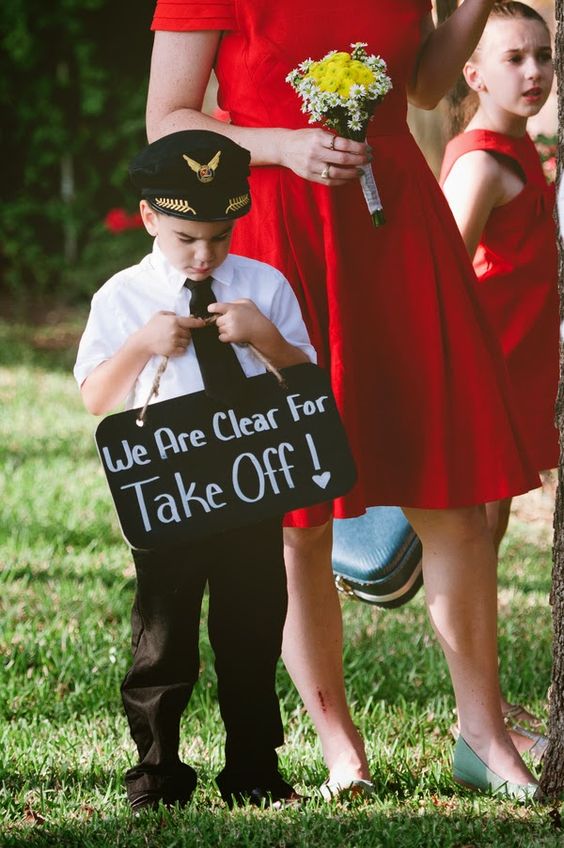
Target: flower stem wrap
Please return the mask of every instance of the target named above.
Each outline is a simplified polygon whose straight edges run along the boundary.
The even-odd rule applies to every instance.
[[[377,227],[385,223],[385,218],[382,205],[377,187],[370,164],[366,164],[361,167],[362,173],[360,177],[360,181],[362,189],[374,226]]]

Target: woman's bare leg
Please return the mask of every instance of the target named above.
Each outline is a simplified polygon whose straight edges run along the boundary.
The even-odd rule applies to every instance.
[[[499,555],[499,549],[506,532],[509,522],[512,499],[509,498],[498,501],[492,502],[486,504],[486,510],[487,522],[494,544],[496,555]],[[521,754],[527,751],[534,745],[531,739],[513,731],[509,730],[509,734],[518,751]],[[500,700],[502,713],[506,714],[513,705],[502,695]],[[526,710],[523,710],[523,714],[530,721],[539,724],[539,720],[532,714]]]
[[[506,533],[509,521],[512,499],[508,498],[500,501],[491,502],[486,504],[486,511],[487,521],[494,543],[496,554],[498,554],[501,543]]]
[[[404,509],[405,513],[423,543],[423,571],[429,615],[446,657],[455,694],[462,736],[470,746],[498,775],[512,782],[525,783],[534,780],[518,754],[506,731],[500,708],[501,697],[498,676],[497,633],[497,559],[483,506],[448,510]]]
[[[350,716],[345,694],[342,658],[343,639],[341,610],[331,568],[332,522],[322,526],[310,528],[285,528],[284,533],[289,602],[283,642],[283,659],[318,733],[331,780],[343,786],[356,778],[369,779],[369,772],[363,742]]]

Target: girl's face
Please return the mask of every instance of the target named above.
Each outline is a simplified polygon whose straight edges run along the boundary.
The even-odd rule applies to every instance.
[[[553,76],[552,50],[547,29],[541,22],[529,19],[493,17],[488,23],[475,56],[465,66],[465,74],[468,84],[478,93],[481,106],[502,123],[506,121],[511,125],[512,118],[526,119],[538,113],[548,98],[551,88]]]

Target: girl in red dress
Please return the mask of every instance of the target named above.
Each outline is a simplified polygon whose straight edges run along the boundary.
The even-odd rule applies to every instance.
[[[425,586],[430,615],[450,667],[464,740],[455,751],[455,777],[482,789],[492,786],[520,798],[537,787],[506,732],[500,709],[496,631],[496,557],[482,504],[534,488],[539,480],[522,442],[510,399],[504,366],[476,299],[474,272],[448,205],[406,125],[407,96],[416,104],[431,109],[454,82],[479,39],[494,0],[466,0],[444,25],[435,30],[429,0],[357,0],[352,15],[336,0],[158,0],[154,23],[155,35],[147,113],[150,140],[179,129],[208,128],[227,135],[251,151],[253,209],[235,235],[234,250],[280,267],[295,289],[321,364],[327,367],[357,462],[360,477],[353,491],[336,502],[289,516],[285,539],[290,602],[284,638],[284,660],[319,733],[330,774],[325,796],[343,790],[370,791],[369,773],[363,745],[348,713],[343,680],[341,616],[331,569],[331,518],[356,516],[373,504],[401,505],[423,543]],[[378,108],[363,144],[308,126],[297,97],[284,78],[305,58],[316,58],[361,40],[386,60],[394,88]],[[358,166],[371,161],[388,222],[374,230],[358,180]],[[232,124],[220,123],[200,111],[212,67],[219,81],[219,105],[231,114]]]
[[[556,228],[553,220],[554,186],[547,185],[535,146],[526,132],[527,119],[540,111],[551,91],[553,72],[550,32],[543,18],[531,7],[519,2],[495,4],[478,47],[463,71],[471,92],[468,107],[477,100],[477,109],[465,131],[447,145],[440,179],[478,276],[477,295],[502,348],[517,403],[517,410],[529,453],[539,471],[558,465],[558,435],[553,421],[558,379],[559,360]],[[520,706],[502,702],[503,711],[517,727],[516,742],[522,751],[533,743],[534,754],[543,750],[546,740],[537,734],[539,722]],[[487,505],[488,518],[497,549],[507,528],[511,497]]]

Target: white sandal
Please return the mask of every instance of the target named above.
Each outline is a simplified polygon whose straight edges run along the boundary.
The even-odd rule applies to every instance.
[[[545,753],[548,746],[548,738],[541,732],[542,724],[541,720],[529,713],[529,711],[520,704],[512,704],[507,711],[503,712],[504,721],[508,730],[530,740],[533,744],[528,748],[526,752],[534,762],[540,763]],[[519,716],[525,716],[519,720]],[[532,718],[527,718],[528,714]]]
[[[367,799],[375,794],[375,789],[374,785],[371,781],[363,779],[354,779],[345,784],[341,784],[327,779],[320,787],[320,792],[323,798],[326,802],[337,800]]]

